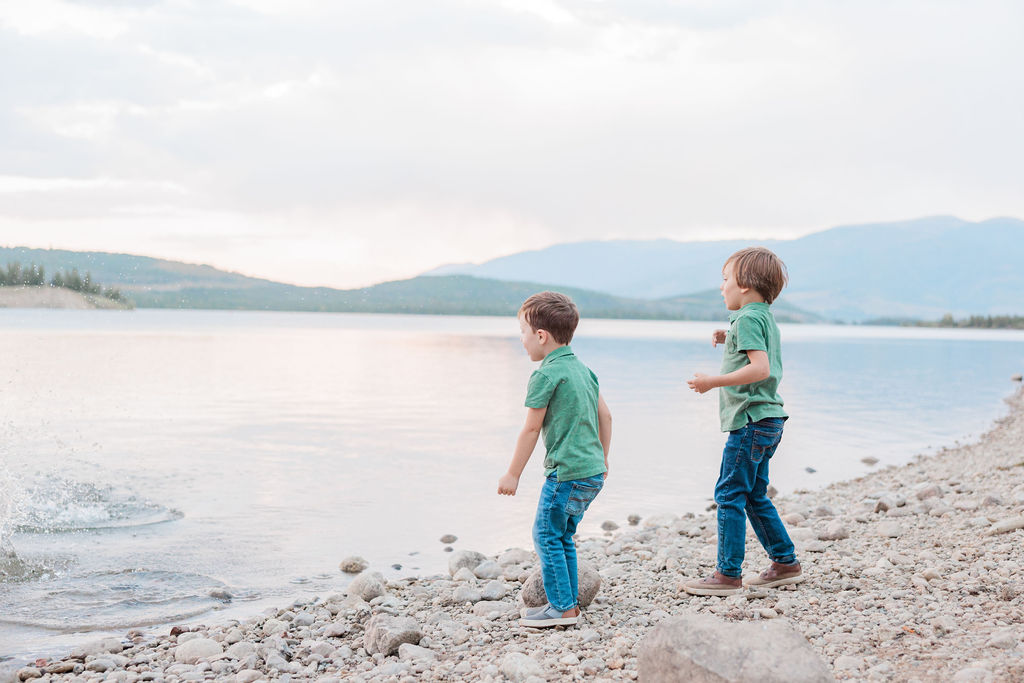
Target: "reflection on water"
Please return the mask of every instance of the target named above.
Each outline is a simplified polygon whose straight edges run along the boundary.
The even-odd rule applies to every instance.
[[[346,580],[335,570],[341,557],[360,553],[388,575],[437,572],[447,566],[440,535],[457,534],[459,547],[491,552],[530,544],[530,522],[541,482],[540,457],[531,462],[514,499],[494,494],[526,411],[522,406],[531,365],[519,345],[516,319],[167,311],[0,311],[0,544],[29,574],[0,586],[0,614],[17,616],[0,625],[0,642],[12,652],[39,651],[58,642],[45,629],[125,628],[222,608],[217,615],[250,616],[265,606],[338,589]],[[887,465],[982,430],[1000,413],[1009,375],[1024,369],[1024,334],[1009,332],[783,325],[786,371],[781,390],[792,417],[773,467],[773,482],[784,491],[863,474],[869,453]],[[610,478],[580,530],[596,534],[603,519],[704,509],[711,495],[722,445],[715,396],[692,394],[684,382],[695,371],[716,372],[722,352],[709,344],[713,324],[584,320],[573,347],[596,372],[615,419]],[[32,606],[51,601],[72,616],[61,626],[57,614]],[[210,596],[219,589],[235,597],[229,604]]]

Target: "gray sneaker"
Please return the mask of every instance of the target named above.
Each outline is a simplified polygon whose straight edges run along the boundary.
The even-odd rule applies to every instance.
[[[578,623],[578,616],[575,616],[575,610],[571,610],[564,612],[556,609],[548,603],[543,608],[536,608],[536,611],[529,612],[518,621],[521,626],[536,628],[543,628],[555,626],[563,626],[574,625]],[[533,608],[525,608],[528,610]]]
[[[526,617],[532,615],[538,614],[549,607],[550,603],[546,603],[545,605],[537,607],[524,607],[520,609],[520,617]],[[578,605],[575,609],[576,615],[580,617],[581,611]]]

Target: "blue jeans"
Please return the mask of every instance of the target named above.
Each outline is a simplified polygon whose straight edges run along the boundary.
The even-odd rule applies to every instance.
[[[744,556],[747,517],[759,541],[773,561],[784,564],[796,563],[795,548],[773,504],[767,496],[769,462],[782,438],[783,418],[765,418],[730,433],[724,450],[719,479],[716,486],[714,499],[717,504],[718,536],[717,571],[727,577],[739,577]]]
[[[533,529],[533,538],[540,562],[544,587],[548,602],[556,609],[564,612],[576,607],[578,599],[578,575],[576,549],[573,539],[577,526],[586,510],[603,487],[604,475],[562,482],[558,482],[556,473],[545,480],[540,496]]]

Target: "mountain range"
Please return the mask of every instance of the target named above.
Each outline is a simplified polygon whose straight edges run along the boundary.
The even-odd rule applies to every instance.
[[[738,248],[759,243],[776,251],[787,264],[791,280],[782,297],[788,303],[828,319],[856,322],[877,318],[938,319],[948,312],[956,316],[1014,314],[1024,309],[1018,298],[1024,286],[1024,221],[1004,217],[974,223],[954,217],[941,216],[909,221],[838,227],[792,240],[689,242],[667,240],[582,242],[556,245],[542,250],[522,252],[479,264],[448,265],[431,271],[427,275],[465,274],[498,279],[522,279],[590,289],[624,297],[659,298],[705,289],[719,281],[723,261]]]
[[[540,250],[523,252],[482,263],[443,266],[415,278],[350,290],[297,286],[224,271],[212,267],[126,254],[0,247],[0,265],[14,261],[42,265],[49,274],[76,268],[104,286],[120,288],[139,308],[174,308],[512,315],[528,294],[554,287],[572,295],[585,315],[596,317],[724,320],[726,313],[716,287],[725,258],[751,240],[700,242],[619,240],[562,244]],[[775,250],[789,266],[790,284],[773,307],[779,320],[806,322],[833,321],[860,322],[873,319],[937,319],[948,313],[956,316],[1014,314],[1022,311],[1016,297],[1024,288],[1024,221],[1005,217],[974,223],[952,217],[936,217],[903,222],[839,227],[796,239],[759,242]]]

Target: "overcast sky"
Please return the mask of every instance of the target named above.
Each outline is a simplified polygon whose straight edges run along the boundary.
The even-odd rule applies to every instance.
[[[443,263],[481,260],[560,242],[616,238],[792,237],[838,225],[951,213],[971,220],[1024,213],[1024,2],[841,0],[168,0],[0,0],[0,244],[127,252],[198,262],[288,282],[348,287],[414,275]]]

